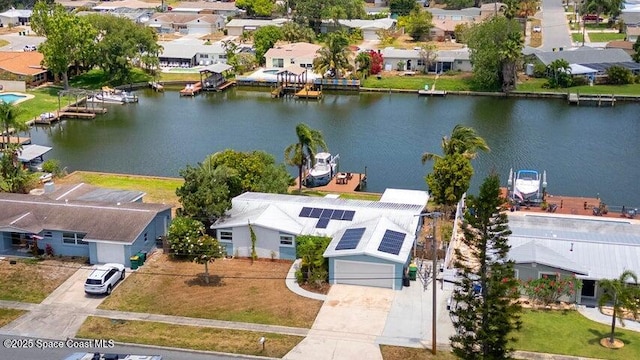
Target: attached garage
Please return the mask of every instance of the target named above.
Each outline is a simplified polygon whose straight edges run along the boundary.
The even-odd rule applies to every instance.
[[[99,242],[96,243],[97,253],[97,263],[113,263],[126,264],[125,257],[125,249],[124,245]]]
[[[402,289],[402,282],[405,270],[409,262],[414,241],[415,235],[408,233],[387,218],[384,217],[357,224],[336,233],[323,256],[329,259],[329,283],[334,284],[345,284],[387,288],[397,290]]]
[[[361,261],[339,260],[333,260],[333,279],[335,284],[345,284],[378,287],[394,289],[395,267],[393,264],[387,264]]]

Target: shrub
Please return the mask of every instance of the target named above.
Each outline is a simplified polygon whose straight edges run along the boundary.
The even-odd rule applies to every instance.
[[[45,254],[48,256],[54,256],[54,252],[53,247],[49,244],[47,243],[45,247]]]
[[[581,288],[581,281],[575,278],[575,276],[562,276],[558,273],[554,275],[544,275],[538,279],[533,279],[523,282],[522,285],[524,292],[533,303],[538,303],[547,306],[556,303],[562,296],[573,296],[577,290]]]
[[[536,78],[545,78],[546,76],[547,69],[545,65],[542,63],[539,62],[534,65],[534,72],[533,76]]]
[[[618,65],[614,65],[607,69],[608,83],[610,84],[619,85],[628,84],[633,82],[633,77],[632,72],[628,69]]]
[[[44,161],[42,165],[43,172],[47,172],[57,176],[63,175],[63,171],[62,169],[59,161],[55,159],[49,159],[45,161]]]

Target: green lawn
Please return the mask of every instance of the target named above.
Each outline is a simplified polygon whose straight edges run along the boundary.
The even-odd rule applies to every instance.
[[[84,322],[76,337],[88,339],[113,339],[119,342],[142,344],[200,350],[282,358],[301,341],[304,337],[258,332],[200,327],[194,326],[178,325],[155,322],[114,320],[95,317],[90,317]],[[258,341],[262,336],[267,339],[264,350]]]
[[[592,23],[587,23],[585,26],[587,30],[597,30],[610,29],[609,24],[605,22],[600,22],[602,23],[597,24],[594,22]]]
[[[600,340],[608,335],[610,327],[604,324],[597,323],[587,319],[575,311],[536,311],[526,310],[522,317],[523,323],[521,331],[514,336],[519,340],[515,343],[516,350],[521,350],[537,352],[569,355],[605,359],[640,359],[640,333],[624,330],[620,327],[616,327],[616,337],[626,343],[623,348],[616,350],[606,349],[599,344]]]
[[[581,33],[571,33],[572,37],[572,40],[575,42],[583,42],[583,34]]]
[[[73,77],[69,82],[71,87],[87,89],[98,89],[106,85],[119,85],[112,83],[110,78],[103,70],[97,69],[87,71],[89,72]],[[129,83],[138,83],[151,81],[153,77],[142,70],[138,68],[133,68],[131,74],[131,78]]]
[[[23,315],[23,314],[27,312],[23,310],[11,309],[0,308],[0,328],[7,324],[11,323],[14,320]]]
[[[20,110],[19,111],[18,119],[24,121],[30,120],[45,112],[51,112],[58,109],[58,93],[61,88],[53,87],[46,87],[33,90],[28,90],[27,93],[36,96],[32,99],[24,101],[16,105]],[[63,101],[63,107],[65,104],[63,99]]]
[[[518,84],[517,89],[519,91],[532,92],[557,92],[565,94],[571,92],[571,93],[592,94],[604,94],[627,95],[640,95],[640,84],[614,85],[597,85],[591,86],[587,85],[570,87],[571,88],[547,89],[542,87],[548,80],[541,78],[531,78],[526,81]]]
[[[588,32],[588,35],[591,42],[606,42],[620,40],[624,40],[626,34],[616,33],[592,32]]]
[[[436,83],[436,89],[440,90],[457,91],[471,91],[472,87],[468,76],[464,75],[457,75],[451,76],[445,75],[439,76],[436,80],[434,75],[420,75],[416,76],[397,76],[383,77],[379,79],[374,76],[369,77],[362,82],[360,86],[367,88],[396,89],[402,89],[419,90],[424,89],[425,85],[433,86],[434,82]]]

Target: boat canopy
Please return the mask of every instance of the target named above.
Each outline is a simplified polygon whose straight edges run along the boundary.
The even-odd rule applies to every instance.
[[[19,161],[24,163],[29,162],[33,160],[42,156],[53,149],[52,148],[45,146],[32,144],[33,145],[24,145],[18,157]]]

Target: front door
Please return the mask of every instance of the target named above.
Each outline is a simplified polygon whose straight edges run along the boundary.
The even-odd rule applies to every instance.
[[[596,285],[595,280],[583,280],[582,283],[581,297],[591,298],[595,298],[595,290]]]

